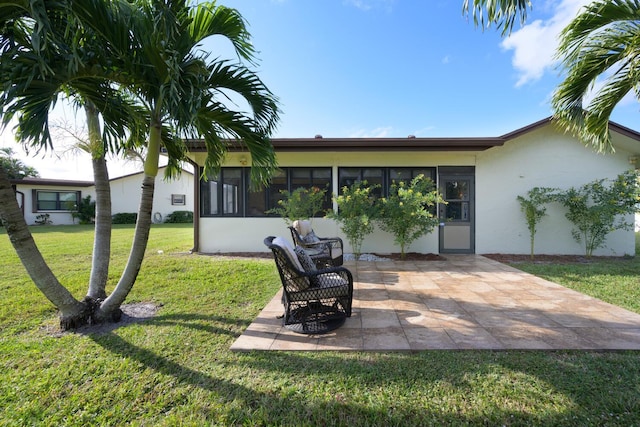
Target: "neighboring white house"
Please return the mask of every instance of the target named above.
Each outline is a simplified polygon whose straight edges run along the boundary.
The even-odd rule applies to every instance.
[[[32,225],[42,221],[48,214],[48,220],[53,224],[58,225],[73,224],[72,210],[79,200],[90,194],[95,199],[95,190],[91,181],[82,181],[36,178],[27,178],[20,180],[11,180],[19,204],[23,212],[27,224]]]
[[[152,213],[154,223],[163,222],[168,215],[175,211],[194,211],[194,179],[192,173],[184,170],[178,180],[164,180],[164,173],[165,167],[161,167],[156,180]],[[132,213],[137,212],[140,199],[143,173],[139,172],[116,178],[110,180],[112,204],[112,213]]]
[[[229,154],[219,176],[201,182],[194,195],[199,206],[194,225],[195,250],[205,253],[247,251],[267,251],[262,240],[269,235],[290,237],[285,221],[264,213],[277,204],[279,190],[313,186],[328,187],[335,195],[344,186],[361,179],[380,184],[384,192],[392,179],[424,173],[435,181],[449,204],[438,206],[438,213],[443,220],[433,232],[415,241],[408,250],[423,253],[504,253],[527,254],[530,249],[530,238],[524,217],[516,198],[535,187],[552,187],[564,189],[585,184],[601,178],[614,178],[622,172],[636,167],[636,161],[640,156],[640,133],[613,123],[610,127],[615,154],[598,154],[558,128],[548,118],[499,137],[489,138],[338,138],[272,139],[280,170],[268,189],[250,192],[248,177],[250,158],[247,152],[237,151]],[[571,233],[572,224],[566,219],[561,205],[550,205],[536,236],[536,254],[584,254],[584,247],[573,239]],[[595,255],[622,255],[635,253],[635,237],[633,231],[617,231],[610,234],[604,247],[596,251]],[[381,253],[400,252],[390,234],[377,230],[364,239],[363,251]],[[323,218],[313,218],[313,227],[319,236],[343,236],[336,222]],[[206,155],[203,141],[188,141],[190,158],[202,168]]]
[[[74,223],[72,215],[73,208],[79,200],[89,195],[95,201],[95,188],[92,181],[80,181],[38,178],[26,178],[22,180],[12,180],[11,182],[15,189],[18,202],[23,211],[27,224],[31,225],[36,224],[40,215],[48,214],[53,225],[65,225]],[[194,181],[192,172],[184,171],[179,179],[167,181],[163,180],[164,168],[160,168],[155,188],[153,210],[152,210],[154,222],[163,222],[167,215],[175,211],[194,211]],[[139,205],[143,172],[136,173],[111,179],[112,214],[121,213],[137,213]]]

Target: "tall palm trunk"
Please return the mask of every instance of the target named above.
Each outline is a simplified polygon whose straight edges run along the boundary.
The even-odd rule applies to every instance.
[[[92,157],[94,180],[96,196],[96,210],[94,242],[92,260],[92,266],[87,297],[92,300],[98,299],[102,300],[106,298],[106,285],[108,277],[110,258],[110,247],[112,226],[110,185],[102,138],[100,132],[99,114],[92,102],[87,102],[85,106],[89,135],[89,145]]]
[[[125,300],[133,286],[140,270],[145,253],[150,232],[155,181],[158,171],[161,136],[161,124],[151,126],[147,155],[144,166],[144,176],[142,184],[142,192],[132,247],[127,264],[121,277],[112,294],[107,297],[97,310],[95,317],[99,320],[118,320],[121,314],[120,306]]]
[[[0,163],[0,217],[4,222],[10,240],[18,256],[31,278],[38,288],[60,311],[60,321],[62,329],[67,329],[79,326],[86,323],[90,315],[87,305],[77,300],[73,296],[58,280],[48,266],[36,245],[29,230],[12,188],[5,170]]]

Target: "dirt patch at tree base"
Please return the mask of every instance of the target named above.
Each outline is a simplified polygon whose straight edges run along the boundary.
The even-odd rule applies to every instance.
[[[94,324],[89,324],[73,330],[63,331],[57,326],[51,325],[45,326],[45,330],[48,336],[60,337],[66,334],[95,335],[103,335],[111,332],[118,328],[132,324],[144,322],[154,317],[161,305],[150,302],[139,302],[141,303],[124,304],[121,306],[122,314],[119,322],[109,322]]]

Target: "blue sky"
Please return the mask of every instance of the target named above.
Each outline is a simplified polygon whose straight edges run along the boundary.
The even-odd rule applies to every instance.
[[[474,27],[472,19],[462,16],[462,0],[225,0],[218,3],[238,9],[247,21],[260,60],[254,68],[281,102],[282,116],[274,137],[312,137],[318,133],[326,137],[454,137],[499,136],[551,115],[549,98],[562,77],[553,59],[558,32],[587,0],[535,0],[525,26],[517,25],[511,36],[505,39],[493,28],[484,30]],[[64,177],[74,161],[73,178],[92,179],[84,161],[70,156],[59,161],[25,158],[25,162],[36,167],[44,177]],[[631,99],[617,106],[612,117],[614,121],[637,130],[638,102]],[[224,58],[235,58],[226,43],[213,39],[203,44],[202,49]],[[112,162],[112,176],[131,171],[138,166],[121,167],[120,162]],[[1,145],[8,145],[6,134]]]

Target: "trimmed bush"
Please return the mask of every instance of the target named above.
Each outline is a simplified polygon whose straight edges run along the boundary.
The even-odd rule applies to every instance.
[[[167,215],[164,222],[167,223],[193,223],[193,211],[175,211],[168,215]]]
[[[117,213],[112,216],[112,223],[115,224],[135,224],[137,220],[137,213]]]

